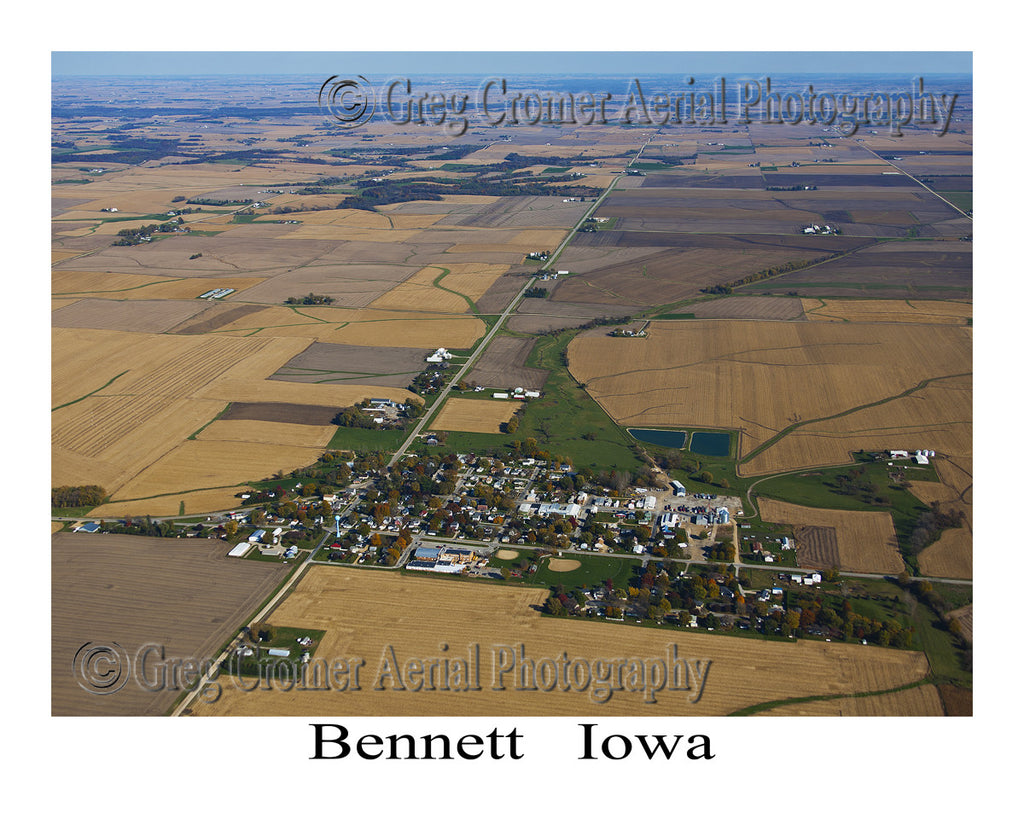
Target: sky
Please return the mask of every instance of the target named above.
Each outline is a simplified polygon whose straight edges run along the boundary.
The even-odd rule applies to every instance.
[[[350,69],[365,73],[418,73],[492,75],[497,73],[646,74],[669,73],[703,74],[734,73],[766,74],[770,73],[845,74],[863,73],[964,74],[972,73],[972,51],[933,52],[919,51],[877,52],[838,51],[826,52],[772,51],[712,52],[618,51],[472,52],[464,51],[362,52],[126,51],[52,51],[51,66],[53,76],[120,75],[150,76],[240,74],[320,74]]]

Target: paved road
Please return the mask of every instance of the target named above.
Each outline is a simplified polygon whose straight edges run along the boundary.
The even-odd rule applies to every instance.
[[[912,180],[968,219],[973,221],[973,217],[938,193],[932,188],[893,162],[886,159],[873,150],[866,146],[863,142],[859,142],[860,147],[881,161],[884,162]]]
[[[533,286],[536,276],[530,278],[515,297],[510,301],[493,326],[459,370],[438,395],[431,408],[421,418],[412,431],[390,460],[387,466],[392,467],[400,461],[409,447],[436,414],[447,398],[452,389],[465,377],[524,297],[525,290]],[[549,270],[583,223],[595,211],[614,188],[621,176],[615,176],[602,193],[584,213],[545,263]],[[633,161],[638,158],[647,142],[640,149]]]

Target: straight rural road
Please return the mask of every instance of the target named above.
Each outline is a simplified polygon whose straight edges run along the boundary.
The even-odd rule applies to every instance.
[[[436,414],[447,398],[451,391],[468,373],[472,367],[504,325],[506,321],[522,300],[527,289],[531,288],[536,280],[535,276],[529,279],[519,292],[509,303],[479,344],[459,370],[449,381],[439,394],[431,409],[427,411],[389,461],[387,466],[392,467],[402,459],[409,447]],[[546,263],[549,270],[581,226],[597,209],[623,176],[619,175],[614,177],[607,187],[584,213],[549,257]],[[630,164],[638,158],[649,140],[640,149]]]

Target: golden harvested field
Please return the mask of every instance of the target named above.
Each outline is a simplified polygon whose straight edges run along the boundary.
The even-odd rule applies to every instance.
[[[793,525],[798,530],[796,534],[797,555],[800,565],[831,568],[831,563],[804,560],[806,543],[801,542],[799,527],[820,527],[824,529],[833,529],[838,567],[846,571],[899,574],[905,567],[897,547],[897,539],[891,516],[886,512],[865,512],[810,508],[787,503],[768,498],[759,498],[758,503],[762,519],[769,522]]]
[[[256,338],[271,337],[289,337],[333,343],[369,346],[382,346],[463,349],[470,348],[485,331],[484,323],[476,317],[397,310],[304,308],[297,312],[285,308],[270,307],[257,314],[244,317],[219,328],[221,332]]]
[[[829,700],[823,700],[787,705],[761,712],[757,715],[778,716],[944,716],[945,712],[937,688],[932,685],[921,685],[906,690],[867,697],[852,697]]]
[[[973,535],[969,526],[964,526],[943,531],[938,541],[925,548],[918,556],[921,572],[926,576],[971,579],[973,575]]]
[[[323,240],[335,242],[352,241],[399,243],[411,242],[423,232],[414,229],[398,230],[390,228],[382,229],[359,227],[347,224],[302,224],[281,237],[290,240]]]
[[[484,295],[495,281],[511,268],[506,264],[468,263],[458,263],[425,267],[371,303],[372,309],[417,310],[457,314],[466,312],[469,308],[466,298],[475,301]]]
[[[444,268],[450,271],[439,283],[443,287],[460,293],[475,301],[485,294],[494,282],[510,269],[510,265],[498,264],[472,263],[444,264]]]
[[[227,401],[259,403],[263,402],[345,407],[369,397],[382,397],[404,402],[413,398],[413,394],[404,389],[377,386],[305,383],[274,380],[260,380],[247,376],[243,367],[236,373],[231,373],[211,384],[200,393],[200,397],[218,399],[221,409]]]
[[[185,441],[217,416],[229,402],[238,401],[346,406],[377,394],[403,401],[412,397],[406,390],[354,385],[319,385],[266,380],[308,345],[302,338],[238,338],[224,335],[184,336],[81,329],[55,328],[52,332],[51,468],[53,485],[100,484],[118,500],[215,487],[259,479],[281,469],[312,464],[330,438],[329,428],[225,421],[209,425],[196,441]]]
[[[372,302],[370,307],[374,309],[408,309],[453,314],[465,313],[469,308],[466,300],[456,293],[448,292],[447,277],[443,268],[431,266],[422,269],[406,280]],[[440,278],[438,284],[433,283]]]
[[[938,541],[925,548],[919,555],[919,565],[923,574],[929,576],[968,579],[973,578],[973,539],[972,506],[969,500],[961,500],[961,493],[966,491],[962,486],[955,488],[946,482],[948,477],[967,478],[961,471],[944,459],[936,461],[937,470],[944,482],[912,482],[909,490],[925,504],[940,503],[945,510],[951,507],[962,510],[965,516],[963,526],[943,531]]]
[[[444,214],[387,214],[361,210],[347,209],[331,209],[331,210],[296,212],[286,214],[260,217],[256,223],[275,222],[282,220],[298,220],[305,226],[339,226],[351,229],[370,230],[397,236],[396,231],[424,229],[431,226],[444,217]],[[281,201],[275,200],[275,205],[284,204],[287,197],[282,197]],[[308,197],[295,197],[302,201]]]
[[[326,630],[314,661],[363,660],[357,690],[339,691],[340,685],[328,683],[328,690],[239,690],[229,678],[221,677],[222,695],[217,702],[192,706],[197,715],[277,715],[306,716],[342,713],[353,715],[495,715],[602,716],[723,715],[753,704],[792,697],[883,690],[919,680],[929,672],[924,654],[851,644],[797,641],[784,643],[650,629],[606,623],[545,618],[532,608],[544,601],[547,591],[318,566],[313,566],[268,619],[275,624]],[[472,659],[471,645],[480,645],[480,690],[396,690],[380,663],[391,649],[401,674],[407,661],[441,657]],[[522,646],[527,659],[559,658],[564,651],[570,664],[595,669],[589,682],[581,671],[575,690],[516,690],[512,674],[504,675],[504,691],[495,691],[495,675],[504,665],[503,646]],[[689,690],[651,692],[656,702],[646,703],[639,676],[646,660],[654,670],[675,646],[678,657],[707,670],[701,691],[694,673]],[[602,673],[598,660],[637,659],[636,676],[623,675],[623,684],[606,702],[594,678]],[[383,599],[390,601],[382,618],[365,617]]]
[[[325,448],[337,429],[335,425],[319,425],[284,423],[268,421],[246,420],[216,420],[200,432],[195,439],[201,441],[216,441],[250,443],[269,443],[296,446]]]
[[[80,272],[65,270],[60,270],[52,272],[52,292],[54,296],[66,295],[115,298],[119,300],[130,299],[194,299],[206,292],[218,288],[232,288],[239,292],[262,282],[263,278],[235,277],[195,278],[172,278],[139,274],[110,273],[103,271]]]
[[[924,503],[929,505],[934,502],[947,502],[957,500],[960,494],[942,482],[930,481],[910,481],[907,486],[912,494]]]
[[[268,478],[280,470],[286,472],[314,463],[323,451],[323,446],[301,446],[261,442],[186,440],[120,487],[112,496],[113,501],[147,498],[155,496],[181,492],[196,488],[212,488],[242,485],[249,481]]]
[[[895,322],[917,322],[966,326],[973,313],[973,303],[944,301],[833,300],[801,298],[806,317],[815,321]]]
[[[926,380],[972,372],[970,328],[915,324],[867,324],[820,322],[696,321],[651,323],[645,340],[615,339],[599,332],[577,336],[568,347],[571,372],[617,423],[625,425],[684,426],[739,429],[741,459],[784,429],[794,428],[770,449],[739,469],[744,476],[849,461],[849,449],[887,447],[890,441],[906,433],[893,448],[918,447],[960,453],[970,446],[970,380],[950,379],[919,389]],[[917,389],[908,398],[898,399],[902,393]]]
[[[236,495],[242,490],[238,486],[223,489],[201,490],[173,494],[145,500],[110,502],[95,508],[90,514],[91,519],[114,519],[130,515],[135,516],[149,515],[170,516],[180,514],[184,503],[184,514],[199,514],[213,512],[237,507],[240,502]]]
[[[802,426],[753,458],[742,467],[742,474],[761,474],[815,465],[848,463],[852,451],[891,449],[934,449],[945,458],[971,458],[973,443],[972,377],[945,378],[907,396],[850,413],[842,417]]]
[[[449,398],[432,423],[431,429],[438,430],[476,432],[500,432],[500,425],[511,418],[520,405],[515,400],[489,400]]]

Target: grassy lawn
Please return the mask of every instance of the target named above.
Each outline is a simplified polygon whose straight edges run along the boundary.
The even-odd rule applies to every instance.
[[[938,682],[950,682],[968,688],[972,688],[972,674],[964,669],[960,660],[963,651],[954,643],[955,638],[946,631],[939,619],[927,606],[918,603],[911,618],[915,629],[915,643],[914,647],[924,651],[931,668],[931,675]]]
[[[327,447],[329,449],[369,452],[392,452],[396,451],[408,435],[408,431],[398,430],[386,430],[366,429],[350,427],[338,427]]]
[[[905,489],[890,482],[887,474],[890,470],[884,461],[874,462],[863,460],[852,466],[813,470],[766,479],[758,483],[756,490],[758,495],[809,507],[861,511],[886,511],[891,513],[898,537],[903,543],[910,536],[917,518],[929,508]],[[862,468],[865,472],[857,479],[872,485],[872,492],[847,494],[840,491],[839,476],[852,476],[853,470]],[[910,467],[904,472],[907,478],[914,481],[936,481],[934,467],[930,466]]]
[[[581,564],[579,568],[568,572],[554,572],[547,567],[548,558],[544,557],[539,561],[537,571],[533,573],[524,572],[522,578],[512,578],[511,582],[521,581],[527,584],[548,587],[562,585],[566,588],[587,587],[603,584],[605,580],[610,578],[616,588],[625,590],[637,567],[641,565],[641,561],[631,558],[622,558],[594,555],[565,554],[562,558],[578,560]],[[513,571],[519,571],[519,564],[523,559],[530,560],[531,550],[517,549],[515,545],[502,547],[519,552],[517,557],[506,560],[491,556],[488,561],[488,567],[498,569],[507,568]]]
[[[580,568],[567,572],[556,572],[548,569],[548,559],[542,560],[536,573],[532,575],[534,582],[547,586],[563,585],[567,590],[579,587],[590,587],[603,584],[605,580],[611,578],[616,589],[626,589],[629,581],[633,576],[635,568],[641,566],[641,561],[635,559],[571,554],[566,554],[563,559],[575,559],[581,563]]]
[[[643,465],[631,447],[634,443],[624,430],[614,423],[568,372],[563,362],[566,347],[577,331],[570,330],[554,335],[539,337],[525,365],[547,369],[550,374],[540,399],[528,401],[524,407],[517,432],[510,434],[449,432],[445,445],[428,448],[446,451],[492,453],[498,457],[508,457],[514,453],[515,440],[521,446],[532,438],[538,447],[552,455],[571,459],[576,468],[590,468],[596,471],[611,469],[637,471]],[[485,391],[481,396],[490,396],[490,391]]]

